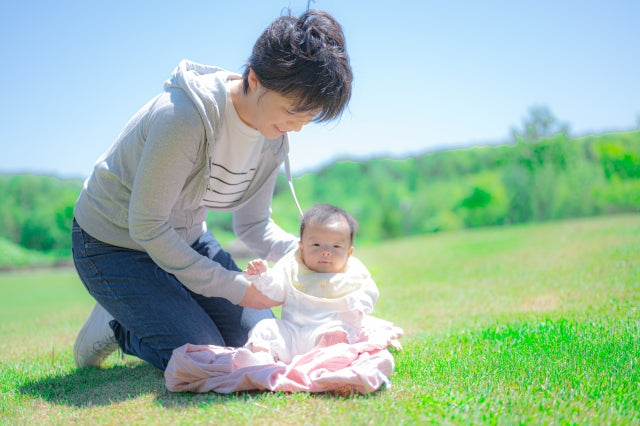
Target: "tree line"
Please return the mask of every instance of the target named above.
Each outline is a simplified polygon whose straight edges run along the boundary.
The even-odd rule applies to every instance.
[[[484,226],[504,225],[598,215],[640,211],[640,131],[573,138],[562,132],[529,140],[516,133],[513,142],[508,144],[433,152],[407,159],[374,159],[367,161],[339,161],[320,170],[294,178],[294,185],[303,209],[315,203],[327,202],[339,205],[352,213],[360,223],[358,241],[365,243],[406,236]],[[0,175],[0,247],[6,247],[9,242],[24,248],[68,259],[70,255],[70,232],[74,204],[82,185],[81,181],[25,174],[21,175]],[[285,176],[278,177],[273,203],[273,218],[288,231],[297,234],[299,218]],[[230,214],[210,214],[208,222],[210,229],[226,244],[232,239]]]
[[[341,161],[312,174],[304,175],[294,180],[297,194],[303,208],[318,202],[331,202],[349,210],[360,222],[360,239],[375,241],[412,235],[475,227],[501,225],[640,211],[640,131],[573,138],[561,133],[532,142],[519,138],[511,144],[442,151],[400,160],[378,159],[365,162]],[[297,216],[285,178],[281,177],[274,197],[273,216],[290,229],[296,229]]]

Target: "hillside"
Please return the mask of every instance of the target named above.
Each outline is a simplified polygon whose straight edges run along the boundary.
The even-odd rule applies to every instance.
[[[398,237],[468,228],[640,211],[640,131],[573,138],[559,134],[532,142],[519,141],[510,145],[490,146],[434,152],[406,159],[376,159],[358,162],[343,160],[315,172],[294,178],[294,185],[303,209],[315,203],[327,202],[339,205],[353,213],[360,223],[358,242],[364,244]],[[74,204],[82,184],[80,180],[66,180],[48,176],[0,174],[0,252],[6,260],[0,266],[44,261],[33,253],[46,254],[45,259],[68,259],[70,255],[70,231]],[[278,180],[273,202],[273,218],[286,230],[297,234],[298,215],[285,178],[282,174]],[[209,226],[223,243],[232,242],[231,213],[209,215]]]
[[[489,146],[436,152],[400,160],[376,159],[365,162],[341,161],[323,169],[294,179],[297,195],[304,209],[313,203],[326,202],[337,204],[351,211],[361,223],[360,241],[376,241],[404,236],[491,225],[500,225],[640,211],[640,131],[573,138],[560,134],[534,142],[519,142],[511,145]],[[285,178],[280,176],[273,205],[273,217],[290,231],[297,229],[297,214]]]

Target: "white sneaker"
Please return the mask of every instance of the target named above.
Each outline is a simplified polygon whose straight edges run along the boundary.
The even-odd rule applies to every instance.
[[[97,302],[92,311],[80,331],[76,339],[74,346],[74,359],[77,366],[80,367],[100,366],[109,355],[119,348],[113,332],[108,323],[114,318]]]

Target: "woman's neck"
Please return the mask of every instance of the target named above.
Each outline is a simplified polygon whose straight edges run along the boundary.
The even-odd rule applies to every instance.
[[[229,87],[232,102],[241,121],[255,130],[255,125],[252,124],[251,113],[251,95],[253,94],[250,89],[248,94],[245,94],[243,88],[243,82],[242,79],[232,80]]]

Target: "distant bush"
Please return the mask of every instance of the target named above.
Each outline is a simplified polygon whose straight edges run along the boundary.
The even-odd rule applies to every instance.
[[[43,266],[52,265],[55,261],[55,259],[40,252],[26,249],[4,238],[0,238],[0,270],[16,267],[27,266]]]
[[[73,208],[82,184],[80,180],[65,180],[52,177],[25,174],[21,175],[0,175],[0,191],[3,195],[0,199],[0,237],[5,238],[27,249],[53,253],[68,257],[70,252],[70,232],[73,216]]]

